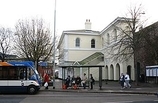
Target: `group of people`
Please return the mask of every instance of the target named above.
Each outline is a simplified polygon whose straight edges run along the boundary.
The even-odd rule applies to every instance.
[[[130,77],[127,72],[125,75],[124,75],[122,72],[120,78],[121,89],[130,88],[131,88],[130,79]]]
[[[84,73],[82,79],[78,76],[75,78],[73,75],[72,79],[69,74],[65,81],[66,88],[67,88],[71,85],[72,86],[76,85],[78,88],[80,85],[83,86],[83,89],[86,89],[86,86],[89,81],[90,84],[90,89],[93,89],[93,84],[94,86],[95,81],[92,74],[90,74],[90,77],[88,81],[88,79],[86,75],[86,73]],[[130,77],[127,72],[126,74],[121,73],[119,80],[120,80],[121,88],[121,89],[130,88],[131,88],[130,79]],[[44,81],[44,83],[48,83],[50,80],[50,78],[49,74],[45,73],[43,77]],[[48,84],[45,86],[45,89],[48,89]]]
[[[88,82],[89,81],[90,83],[90,89],[93,89],[94,81],[95,81],[91,73],[90,76],[89,80],[88,79],[86,75],[86,73],[84,73],[82,79],[78,76],[75,78],[74,75],[71,79],[69,75],[68,76],[66,79],[65,83],[66,87],[69,87],[70,83],[72,87],[73,86],[77,86],[78,89],[80,85],[82,85],[84,90],[85,88],[86,90],[86,85]]]

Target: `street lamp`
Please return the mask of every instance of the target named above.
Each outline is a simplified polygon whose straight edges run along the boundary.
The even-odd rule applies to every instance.
[[[37,59],[38,55],[37,55],[34,57],[35,59],[35,69],[38,70],[38,63]],[[38,40],[36,36],[35,45],[36,50],[35,48],[36,55],[37,53],[38,50],[36,49],[38,48],[37,44]]]
[[[56,0],[55,1],[54,7],[55,5],[54,10],[54,41],[53,39],[54,43],[54,52],[53,56],[54,60],[53,65],[53,89],[55,89],[55,52],[56,54],[55,49],[55,38],[56,34],[55,36],[56,30]]]

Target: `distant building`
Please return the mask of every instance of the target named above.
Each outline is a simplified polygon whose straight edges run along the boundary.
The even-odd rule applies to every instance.
[[[115,37],[121,33],[114,25],[116,25],[122,28],[124,28],[128,25],[125,25],[125,21],[123,18],[119,17],[118,17],[100,32],[91,30],[91,23],[89,19],[85,21],[85,29],[83,30],[75,30],[63,31],[63,32],[60,39],[58,47],[59,51],[59,65],[88,65],[86,64],[93,65],[105,65],[105,68],[103,68],[103,79],[114,80],[118,80],[120,75],[120,73],[124,73],[128,72],[133,80],[134,80],[134,73],[133,58],[132,58],[128,61],[124,62],[120,62],[116,60],[114,61],[113,61],[109,58],[109,54],[107,53],[107,49],[106,49],[110,44],[116,42],[113,40],[117,40],[117,38],[115,39],[112,38]],[[73,75],[77,76],[78,75],[82,76],[83,73],[87,73],[88,68],[83,68],[73,69],[69,68],[68,71],[69,75]],[[91,73],[94,75],[95,79],[98,79],[99,75],[99,73],[98,69],[91,69],[90,72]]]
[[[9,54],[5,54],[1,53],[0,51],[0,59],[1,61],[4,54],[5,57],[5,59],[6,61],[11,60],[17,59],[19,57],[16,55]]]
[[[138,46],[141,47],[136,54],[137,55],[135,55],[138,68],[138,74],[144,74],[145,76],[146,72],[145,70],[146,66],[158,65],[158,61],[157,56],[158,58],[157,54],[158,55],[155,51],[157,51],[158,49],[157,43],[158,39],[158,22],[157,22],[153,23],[153,24],[141,29],[138,33],[142,36],[140,37],[143,37],[140,42]],[[156,80],[155,77],[154,79]]]
[[[89,19],[87,19],[85,23],[85,29],[81,30],[73,30],[63,31],[62,35],[61,36],[58,47],[59,51],[59,65],[63,64],[66,65],[78,65],[95,64],[104,64],[103,57],[104,57],[101,51],[101,46],[100,33],[99,31],[95,31],[91,30],[91,23]],[[70,74],[68,75],[76,75],[74,76],[80,75],[82,78],[82,75],[85,71],[87,74],[87,69],[84,68],[74,69],[69,68],[68,71]],[[91,73],[94,73],[98,75],[98,70],[91,70]]]

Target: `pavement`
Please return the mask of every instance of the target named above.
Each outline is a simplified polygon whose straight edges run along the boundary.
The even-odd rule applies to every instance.
[[[133,82],[131,83],[132,87],[131,88],[121,89],[121,87],[119,83],[115,81],[106,81],[108,82],[104,81],[102,82],[102,86],[100,89],[99,84],[98,82],[95,82],[94,89],[92,90],[87,87],[86,89],[83,89],[83,87],[78,87],[80,88],[75,90],[70,87],[67,89],[62,89],[62,81],[60,80],[56,80],[55,83],[55,89],[53,89],[53,86],[49,86],[49,89],[47,90],[46,91],[44,86],[41,86],[40,91],[43,92],[41,91],[58,92],[74,92],[95,93],[117,93],[121,94],[119,93],[126,94],[139,94],[154,95],[158,95],[158,84],[144,83],[138,83],[137,86],[135,82]]]

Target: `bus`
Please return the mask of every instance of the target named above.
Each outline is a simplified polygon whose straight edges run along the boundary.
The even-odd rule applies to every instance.
[[[31,61],[24,61],[22,62],[12,61],[10,62],[0,62],[0,93],[25,93],[34,94],[38,92],[40,88],[41,80],[39,75],[37,71],[34,67],[34,63]],[[34,77],[34,79],[31,78]]]

